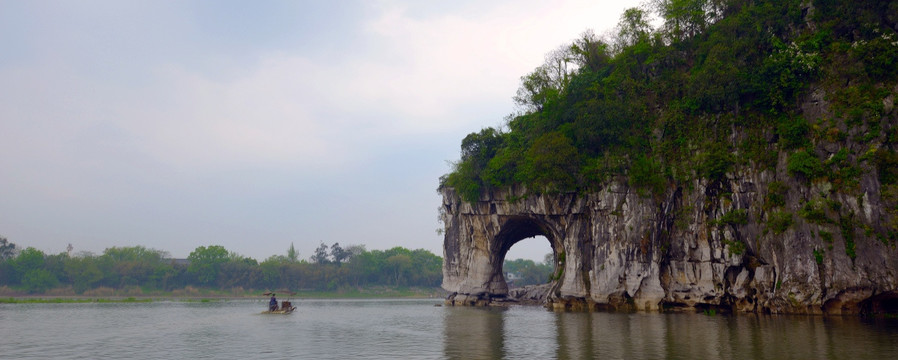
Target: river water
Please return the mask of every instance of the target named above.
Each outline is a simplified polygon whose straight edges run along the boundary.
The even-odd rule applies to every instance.
[[[293,300],[299,311],[290,315],[262,315],[267,301],[240,301],[52,304],[0,304],[0,359],[343,359],[347,358],[386,359],[714,359],[898,359],[898,320],[845,317],[746,315],[709,315],[690,313],[594,313],[552,312],[539,307],[517,307],[494,309],[436,306],[441,300]]]

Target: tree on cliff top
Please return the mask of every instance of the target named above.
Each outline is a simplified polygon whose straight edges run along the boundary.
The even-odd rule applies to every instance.
[[[811,8],[801,0],[655,0],[649,8],[664,22],[659,29],[652,29],[645,9],[629,9],[623,13],[613,44],[586,35],[550,54],[545,63],[521,79],[521,87],[514,99],[523,111],[508,118],[506,132],[490,128],[468,135],[462,142],[462,155],[449,174],[441,178],[441,186],[453,187],[465,201],[476,201],[484,190],[521,184],[533,193],[560,191],[590,192],[612,179],[626,179],[648,196],[696,179],[723,181],[729,172],[748,166],[774,168],[780,152],[787,157],[798,151],[807,164],[817,158],[821,177],[847,191],[859,186],[858,176],[866,169],[886,166],[898,142],[877,119],[884,115],[882,99],[892,96],[898,77],[898,2],[816,0]],[[830,95],[834,119],[806,119],[800,103],[812,85]],[[832,161],[824,161],[821,141],[838,142],[848,140],[862,145],[845,147],[847,153]],[[883,155],[865,154],[872,144],[882,144]],[[845,139],[845,132],[867,134]]]

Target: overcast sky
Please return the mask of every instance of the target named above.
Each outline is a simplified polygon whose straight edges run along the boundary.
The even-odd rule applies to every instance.
[[[459,156],[459,143],[466,134],[503,123],[503,117],[515,110],[512,100],[521,77],[543,63],[544,55],[590,28],[600,35],[615,27],[624,8],[638,5],[639,1],[158,1],[0,1],[0,235],[22,248],[31,246],[54,255],[71,243],[75,250],[101,254],[107,247],[140,245],[169,252],[175,258],[184,258],[198,246],[221,245],[229,250],[261,261],[272,255],[284,255],[292,242],[304,259],[321,243],[364,244],[368,250],[394,248],[426,249],[442,257],[442,237],[438,235],[438,179]],[[532,240],[517,244],[509,257],[540,259],[550,250],[547,242]]]

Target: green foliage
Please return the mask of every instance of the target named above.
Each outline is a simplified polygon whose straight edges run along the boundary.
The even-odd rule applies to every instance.
[[[828,243],[832,243],[833,241],[833,237],[832,233],[825,231],[819,231],[819,235],[821,238],[822,239]]]
[[[852,259],[856,259],[856,246],[854,241],[855,229],[855,225],[853,219],[853,215],[845,217],[841,217],[839,223],[841,232],[845,245],[845,251],[848,256]]]
[[[775,211],[768,214],[767,229],[772,230],[776,234],[780,234],[784,232],[792,225],[793,221],[793,214],[787,211]]]
[[[217,245],[210,245],[209,247],[201,246],[196,248],[188,257],[190,264],[188,267],[188,272],[194,274],[198,280],[200,284],[209,285],[215,281],[218,275],[221,266],[229,260],[229,252],[223,246]]]
[[[9,261],[14,272],[20,277],[29,272],[40,270],[44,267],[46,255],[43,252],[32,247],[28,247],[20,252],[17,257]]]
[[[801,1],[726,2],[711,0],[657,0],[652,7],[665,22],[660,32],[651,29],[644,9],[629,9],[622,15],[615,44],[606,44],[590,33],[548,54],[545,63],[523,78],[515,100],[524,112],[508,119],[506,134],[490,129],[468,135],[462,142],[462,155],[451,172],[441,180],[441,185],[453,188],[466,202],[476,201],[485,189],[521,184],[533,192],[588,191],[622,175],[642,194],[660,194],[673,182],[690,182],[695,175],[718,181],[737,164],[752,162],[766,166],[775,166],[777,155],[763,139],[772,126],[785,148],[798,148],[808,145],[809,123],[788,111],[830,58],[824,55],[832,39],[823,32],[793,37],[796,29],[804,29]],[[724,145],[734,126],[754,135],[743,141],[738,160],[731,145]],[[783,121],[770,123],[766,118],[772,113]],[[798,166],[798,172],[810,169]]]
[[[770,39],[773,48],[771,53],[763,62],[761,71],[765,78],[773,82],[767,86],[767,97],[772,111],[780,111],[794,104],[801,90],[803,90],[811,80],[815,79],[820,70],[822,59],[818,53],[807,47],[817,44],[815,43],[807,44],[785,43],[775,36]]]
[[[521,259],[509,260],[506,259],[503,263],[503,273],[512,273],[521,278],[516,280],[512,283],[517,287],[531,285],[543,284],[551,277],[553,269],[552,264],[540,263],[536,263],[532,260]]]
[[[823,200],[818,198],[804,204],[802,208],[798,211],[800,216],[810,222],[818,224],[822,224],[833,223],[826,215],[825,209],[826,205]]]
[[[649,15],[645,10],[638,8],[627,8],[621,16],[618,26],[617,42],[618,46],[626,47],[630,47],[642,42],[647,42],[652,32]]]
[[[722,14],[723,10],[721,2],[709,0],[654,0],[653,4],[657,11],[664,21],[663,29],[670,39],[676,41],[697,35],[706,29],[708,25],[717,20]]]
[[[809,180],[815,178],[821,174],[823,169],[821,162],[815,155],[805,150],[800,150],[788,157],[787,170],[794,176],[803,176],[804,178]]]
[[[458,192],[462,199],[470,203],[478,201],[480,197],[483,187],[479,171],[475,168],[473,163],[469,161],[461,161],[454,164],[454,171],[449,174],[445,177],[445,185],[453,188]]]
[[[668,183],[663,174],[663,169],[661,164],[641,154],[636,157],[631,166],[629,173],[629,182],[631,187],[635,188],[640,195],[645,196],[649,194],[659,195],[663,194],[665,186]]]
[[[134,247],[114,247],[108,248],[104,251],[103,256],[114,262],[123,262],[128,261],[153,263],[161,261],[165,256],[165,252],[153,249],[149,249],[142,246],[136,246]]]
[[[768,191],[765,198],[764,210],[770,209],[776,207],[781,207],[785,205],[785,196],[789,189],[788,185],[784,182],[778,181],[772,181],[768,186]]]
[[[723,147],[715,147],[708,155],[703,165],[703,170],[704,174],[708,179],[715,180],[720,180],[724,179],[726,173],[730,171],[734,162],[731,154]]]
[[[741,225],[746,225],[748,222],[748,211],[745,209],[734,209],[734,210],[727,212],[715,222],[719,225],[727,224],[732,226]]]
[[[445,185],[455,188],[466,201],[473,202],[479,199],[484,183],[481,174],[487,166],[491,158],[495,155],[502,143],[501,133],[492,128],[484,128],[478,133],[471,133],[463,139],[461,146],[461,160],[454,164],[454,171],[445,178]]]
[[[64,270],[66,276],[71,282],[76,293],[82,293],[86,290],[92,288],[103,279],[104,275],[94,257],[74,257],[65,263]]]
[[[21,282],[25,290],[31,293],[40,293],[57,286],[59,282],[55,275],[48,270],[40,268],[27,271],[22,277]]]
[[[810,127],[805,119],[801,117],[794,117],[782,116],[777,125],[777,134],[780,138],[780,142],[784,149],[793,149],[803,147],[807,147],[809,143],[808,135],[810,131]]]
[[[310,257],[310,261],[317,264],[327,264],[331,263],[330,256],[328,252],[329,249],[327,245],[321,242],[319,246],[315,251],[314,254]]]
[[[873,159],[876,167],[880,183],[884,185],[888,185],[898,183],[898,155],[897,153],[881,148],[876,151]]]
[[[824,251],[822,250],[815,249],[813,252],[815,259],[815,260],[818,265],[822,264],[824,259]]]
[[[336,243],[329,248],[329,262],[320,264],[292,260],[287,256],[273,256],[261,263],[228,251],[220,246],[198,247],[188,259],[190,265],[177,265],[170,259],[158,257],[165,252],[140,247],[109,248],[101,256],[85,255],[71,257],[65,254],[47,255],[33,248],[27,248],[16,257],[0,264],[11,269],[5,276],[11,280],[6,283],[32,293],[41,293],[59,287],[68,287],[80,294],[99,287],[118,289],[142,289],[146,291],[166,291],[191,286],[226,290],[237,289],[312,289],[338,291],[351,287],[383,285],[437,287],[442,279],[442,259],[425,249],[411,250],[399,247],[384,251],[377,250],[369,252],[359,245],[343,247]]]
[[[298,262],[299,260],[299,255],[294,246],[292,242],[286,254],[286,256],[288,261],[294,262]]]
[[[745,252],[746,246],[743,242],[736,240],[730,241],[732,240],[724,240],[724,242],[727,246],[728,251],[729,255],[741,255]]]
[[[840,189],[844,188],[851,189],[857,188],[862,171],[857,165],[853,164],[849,157],[849,152],[846,148],[842,148],[823,164],[826,170],[826,175],[835,186]]]
[[[10,242],[4,237],[0,235],[0,262],[5,261],[12,258],[16,255],[16,245]]]
[[[551,132],[537,138],[527,152],[524,160],[522,176],[528,184],[531,184],[533,190],[537,192],[550,192],[575,190],[577,179],[573,176],[578,172],[579,160],[576,148],[572,144],[569,138],[558,132]]]

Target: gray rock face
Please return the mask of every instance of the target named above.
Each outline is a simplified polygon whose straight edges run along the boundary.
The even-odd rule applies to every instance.
[[[452,294],[446,302],[458,305],[484,305],[510,294],[502,274],[502,263],[509,248],[519,240],[538,235],[548,238],[556,258],[555,277],[545,301],[550,307],[579,309],[622,308],[645,310],[709,308],[746,312],[795,313],[854,313],[898,310],[898,252],[894,243],[876,235],[888,232],[879,221],[883,217],[875,171],[861,177],[862,194],[851,196],[830,190],[831,185],[801,182],[781,171],[731,173],[719,181],[699,180],[686,187],[668,189],[663,198],[640,196],[621,180],[591,194],[534,195],[519,187],[484,193],[477,203],[464,203],[452,188],[440,188],[443,198],[441,215],[445,228],[443,276],[443,288]],[[771,207],[764,204],[773,181],[786,185],[783,205]],[[824,217],[803,215],[802,208],[817,203],[830,204],[820,209]],[[785,169],[785,158],[781,156],[777,169]]]

